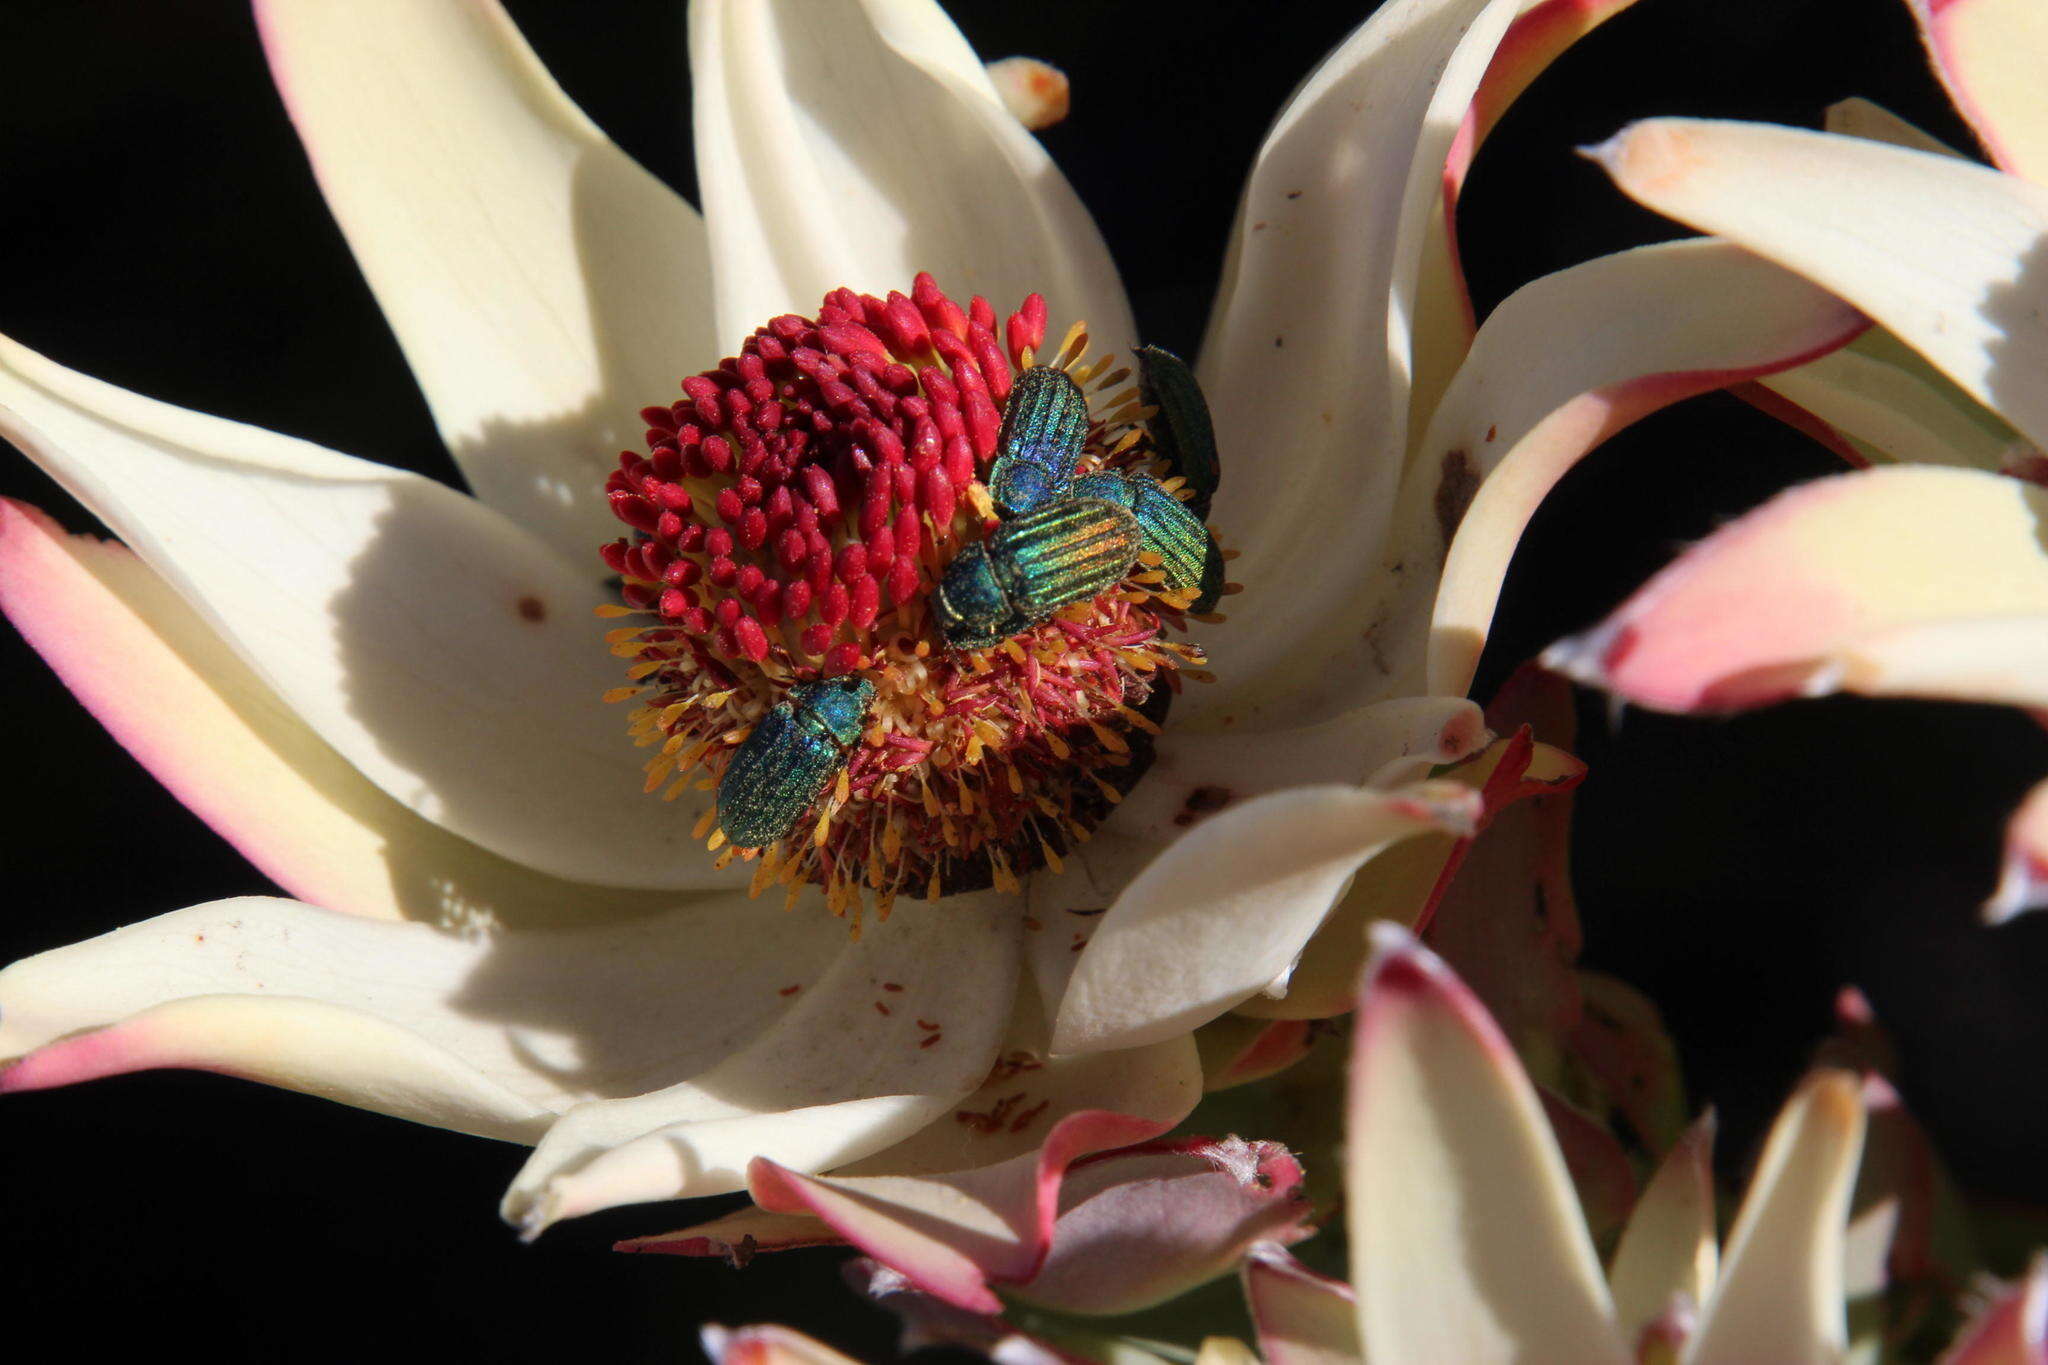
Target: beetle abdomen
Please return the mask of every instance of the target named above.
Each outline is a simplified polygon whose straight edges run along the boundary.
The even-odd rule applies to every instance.
[[[988,478],[988,489],[999,511],[1006,517],[1017,516],[1065,497],[1086,441],[1090,412],[1085,394],[1066,372],[1050,366],[1033,366],[1019,375],[1006,401],[998,441],[998,454]]]

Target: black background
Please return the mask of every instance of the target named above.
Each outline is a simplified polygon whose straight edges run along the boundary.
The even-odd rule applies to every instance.
[[[1986,708],[1829,700],[1717,723],[1630,712],[1615,731],[1590,704],[1575,860],[1592,961],[1650,990],[1678,1035],[1696,1100],[1720,1105],[1735,1167],[1824,1029],[1836,985],[1862,983],[1899,1039],[1905,1091],[1972,1192],[2004,1203],[2048,1199],[2037,1156],[2048,1128],[2035,1060],[2048,1055],[2048,926],[1982,930],[1973,913],[1993,884],[2002,818],[2048,761],[2048,740],[2018,714]],[[888,1354],[888,1323],[839,1291],[830,1253],[795,1253],[747,1271],[604,1251],[619,1233],[671,1226],[674,1210],[601,1215],[522,1248],[493,1212],[521,1151],[212,1076],[161,1072],[0,1102],[0,1283],[15,1314],[62,1332],[68,1356],[189,1347],[223,1358],[689,1359],[695,1322],[781,1319],[873,1358]],[[455,480],[400,356],[324,209],[266,76],[246,8],[229,0],[0,0],[0,330],[67,363],[146,393]],[[1646,0],[1562,60],[1515,110],[1481,156],[1466,203],[1464,254],[1482,309],[1528,278],[1623,246],[1682,234],[1622,200],[1572,149],[1649,113],[1727,115],[1813,124],[1828,101],[1866,93],[1954,142],[1966,139],[1927,73],[1900,0]],[[1266,123],[1301,77],[1370,4],[1039,3],[958,5],[958,19],[984,57],[1033,52],[1072,74],[1076,111],[1045,140],[1104,228],[1148,337],[1185,351],[1197,343],[1239,186]],[[2,960],[190,903],[270,887],[136,767],[10,632],[0,639],[0,733],[13,800],[0,836]],[[1678,546],[1789,483],[1831,471],[1828,457],[1731,400],[1713,396],[1641,424],[1591,458],[1541,513],[1515,563],[1483,681],[1613,605]],[[692,194],[683,13],[677,0],[510,0],[509,8],[570,94],[645,166]],[[0,486],[84,530],[91,521],[19,458],[1,459]]]

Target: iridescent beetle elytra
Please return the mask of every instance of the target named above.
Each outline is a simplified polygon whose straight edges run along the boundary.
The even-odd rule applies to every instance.
[[[1177,355],[1156,346],[1141,346],[1134,348],[1140,367],[1140,391],[1145,403],[1158,411],[1149,427],[1155,447],[1170,476],[1181,476],[1192,493],[1186,504],[1203,523],[1207,523],[1213,497],[1220,484],[1220,459],[1214,437],[1213,422],[1199,384],[1189,367]]]
[[[1198,615],[1213,610],[1225,587],[1225,563],[1220,548],[1192,508],[1146,473],[1105,470],[1083,476],[1073,483],[1073,496],[1114,502],[1132,512],[1143,538],[1142,549],[1159,555],[1167,586],[1177,592],[1197,592],[1187,609]]]
[[[771,845],[787,835],[847,763],[850,747],[859,740],[876,691],[872,683],[854,674],[791,686],[785,697],[762,717],[727,766],[718,786],[718,819],[727,841],[741,849]]]
[[[1090,422],[1089,404],[1080,386],[1062,369],[1041,365],[1027,368],[1017,378],[1006,401],[998,441],[998,455],[990,471],[987,487],[1000,516],[1012,518],[1068,497],[1075,470],[1084,449]]]
[[[988,648],[1051,617],[1062,606],[1097,596],[1125,578],[1142,547],[1142,531],[1127,508],[1103,500],[1067,498],[1001,524],[986,540],[965,547],[947,568],[931,603],[943,636],[954,649]]]

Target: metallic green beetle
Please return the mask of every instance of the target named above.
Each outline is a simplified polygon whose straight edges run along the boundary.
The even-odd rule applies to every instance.
[[[1095,597],[1125,578],[1143,545],[1143,534],[1134,515],[1124,506],[1094,498],[1068,498],[1003,523],[985,540],[965,547],[947,567],[931,603],[942,634],[949,646],[958,649],[988,648],[1047,619],[1063,605]]]
[[[1088,401],[1077,383],[1063,371],[1049,366],[1031,366],[1018,376],[1005,403],[995,459],[986,486],[1002,517],[1009,519],[1066,498],[1085,444],[1090,421]]]
[[[788,834],[846,764],[851,746],[859,740],[875,693],[873,684],[855,674],[792,686],[784,698],[765,715],[735,753],[720,782],[717,796],[720,826],[728,842],[744,849],[774,844]]]
[[[1160,554],[1167,585],[1177,591],[1200,589],[1189,610],[1197,615],[1213,610],[1226,585],[1225,566],[1220,548],[1191,508],[1147,474],[1122,471],[1101,471],[1077,478],[1073,486],[1073,497],[1102,499],[1127,508],[1134,516],[1143,537],[1142,549]]]
[[[1155,447],[1171,474],[1182,476],[1195,495],[1185,504],[1200,521],[1207,522],[1214,493],[1220,484],[1220,464],[1211,417],[1200,387],[1189,367],[1175,354],[1153,346],[1140,346],[1134,349],[1140,366],[1140,393],[1146,404],[1159,410],[1150,425]]]

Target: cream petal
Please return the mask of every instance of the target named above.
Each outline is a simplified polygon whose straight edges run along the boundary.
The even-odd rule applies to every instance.
[[[1824,114],[1824,128],[1830,132],[1968,160],[1966,155],[1880,105],[1861,97],[1851,97],[1829,105]]]
[[[34,508],[0,501],[0,610],[119,742],[176,796],[289,893],[324,908],[387,919],[416,919],[448,927],[572,923],[659,909],[675,901],[672,893],[599,887],[561,880],[508,861],[432,825],[376,787],[294,714],[155,573],[119,545],[67,534]]]
[[[273,74],[325,197],[426,395],[440,432],[478,497],[551,544],[592,581],[603,576],[594,549],[619,533],[602,487],[620,449],[642,444],[641,407],[675,399],[680,377],[716,364],[723,351],[711,321],[709,256],[703,224],[693,209],[614,146],[555,85],[496,2],[422,5],[413,0],[257,0],[255,12]]]
[[[842,286],[876,294],[909,289],[915,273],[926,270],[957,296],[980,293],[1002,313],[1040,291],[1056,320],[1086,319],[1105,344],[1120,348],[1133,339],[1133,322],[1115,268],[1090,217],[1041,146],[1004,107],[982,65],[933,0],[863,0],[862,4],[817,5],[805,0],[695,0],[690,29],[698,173],[712,246],[720,334],[736,341],[778,314],[813,312],[825,292]]]
[[[1004,1053],[981,1089],[957,1102],[952,1122],[934,1122],[898,1144],[834,1171],[833,1180],[852,1179],[849,1189],[916,1188],[915,1176],[944,1179],[1036,1154],[1059,1125],[1078,1113],[1115,1110],[1109,1143],[1132,1141],[1164,1131],[1186,1115],[1200,1095],[1200,1080],[1190,1039],[1182,1037],[1148,1048],[1078,1057],[1041,1059],[1024,1053]],[[694,1256],[733,1256],[845,1241],[830,1225],[810,1214],[779,1213],[752,1206],[697,1226],[622,1242],[614,1249]],[[896,1183],[883,1187],[873,1181],[886,1176]]]
[[[1766,1359],[1793,1365],[1838,1361],[1846,1344],[1843,1285],[1843,1229],[1865,1128],[1858,1079],[1849,1072],[1823,1070],[1812,1074],[1779,1114],[1733,1227],[1719,1278],[1684,1357],[1684,1365],[1732,1365]]]
[[[1051,1021],[1057,1020],[1068,985],[1089,942],[1110,905],[1159,852],[1157,843],[1122,839],[1104,832],[1067,853],[1062,873],[1032,876],[1025,885],[1027,913],[1024,922],[1024,953],[1038,994],[1045,1033],[1031,1044],[1040,1051],[1049,1048]]]
[[[821,915],[805,920],[768,913],[739,896],[672,913],[580,930],[456,934],[420,924],[378,921],[270,898],[239,898],[191,907],[15,963],[0,974],[0,1058],[23,1058],[0,1076],[4,1089],[34,1089],[150,1067],[179,1066],[227,1072],[440,1126],[533,1142],[554,1113],[595,1097],[629,1095],[715,1064],[794,1011],[786,984],[808,988],[845,949],[841,926]]]
[[[1694,1305],[1705,1303],[1713,1288],[1718,1266],[1712,1163],[1715,1122],[1710,1113],[1694,1124],[1666,1155],[1638,1201],[1622,1233],[1609,1273],[1617,1320],[1625,1336],[1632,1338],[1662,1315],[1678,1294]]]
[[[1368,1360],[1492,1362],[1534,1361],[1623,1362],[1630,1358],[1617,1333],[1608,1291],[1542,1106],[1506,1039],[1444,964],[1402,929],[1386,925],[1374,931],[1377,953],[1359,993],[1345,1143],[1352,1275],[1358,1298],[1358,1324]]]
[[[1223,458],[1231,470],[1216,500],[1215,523],[1246,552],[1232,572],[1264,597],[1231,623],[1230,653],[1257,666],[1235,668],[1189,703],[1182,723],[1231,713],[1259,728],[1321,720],[1348,705],[1395,693],[1387,678],[1407,661],[1376,662],[1369,629],[1374,597],[1360,583],[1379,561],[1403,459],[1411,361],[1409,335],[1428,217],[1437,205],[1446,156],[1495,46],[1518,8],[1514,0],[1393,0],[1379,8],[1309,76],[1277,118],[1246,186],[1200,364]]]
[[[1216,1336],[1207,1336],[1202,1339],[1192,1365],[1260,1365],[1259,1357],[1243,1342],[1235,1338]]]
[[[1014,896],[956,896],[940,902],[898,901],[888,921],[867,927],[770,1027],[709,1069],[662,1090],[576,1106],[553,1126],[509,1188],[502,1211],[530,1237],[556,1221],[620,1204],[725,1192],[741,1187],[746,1162],[761,1154],[805,1172],[843,1165],[890,1146],[949,1111],[983,1082],[996,1055],[1019,975],[1019,908]]]
[[[2048,12],[2033,0],[1908,0],[1937,73],[1955,104],[2000,167],[2038,182],[2048,182],[2048,100],[2039,83],[2042,64],[2048,61]]]
[[[1999,887],[1985,909],[1986,920],[1996,924],[2028,910],[2048,907],[2048,782],[2036,786],[2010,821],[2006,833],[2004,859]]]
[[[2048,519],[2048,490],[1981,472],[1898,465],[1828,478],[1788,491],[1691,548],[1593,631],[1551,647],[1544,657],[1551,667],[1659,710],[1722,710],[1835,691],[2048,704],[2042,669],[2048,618],[2048,553],[2041,536]]]
[[[696,888],[737,883],[739,874],[716,874],[689,838],[693,814],[642,796],[638,754],[625,739],[624,718],[597,699],[624,677],[592,612],[603,590],[538,540],[479,503],[433,482],[272,433],[152,401],[68,370],[0,339],[0,434],[23,449],[110,526],[186,601],[297,717],[386,793],[435,824],[511,860],[566,878],[608,885]]]
[[[1758,382],[1876,454],[1895,461],[2002,470],[2018,456],[2035,453],[2005,422],[1962,393],[1937,372],[1898,357],[1871,353],[1852,345],[1794,368],[1761,378]]]
[[[755,1254],[803,1247],[843,1245],[843,1241],[829,1224],[811,1214],[773,1214],[749,1203],[716,1219],[679,1230],[631,1238],[614,1243],[612,1249],[624,1253],[651,1253],[722,1258],[737,1267],[746,1264]]]
[[[1761,124],[1661,119],[1633,124],[1591,153],[1625,191],[1650,208],[1743,245],[1798,272],[1854,304],[1936,365],[1972,397],[2002,416],[2038,447],[2048,443],[2048,389],[2037,382],[2048,363],[2048,188],[1946,157],[1866,141]]]
[[[1425,777],[1432,767],[1465,759],[1490,738],[1480,707],[1460,696],[1399,697],[1357,708],[1318,724],[1260,733],[1231,729],[1200,731],[1170,725],[1157,743],[1155,759],[1142,781],[1125,796],[1105,830],[1119,838],[1164,844],[1174,840],[1225,805],[1286,787],[1326,783],[1392,785]]]
[[[1241,1267],[1241,1276],[1248,1307],[1256,1328],[1259,1351],[1267,1365],[1360,1365],[1364,1358],[1356,1319],[1355,1296],[1350,1284],[1312,1272],[1276,1243],[1255,1245]]]
[[[2035,452],[2005,421],[1969,397],[1928,362],[1880,328],[1873,328],[1841,350],[1755,382],[1794,406],[1789,412],[1769,403],[1757,405],[1827,444],[1858,466],[1889,460],[1972,465],[1994,469]],[[1966,160],[1965,155],[1875,103],[1852,97],[1827,107],[1824,127],[1830,132]],[[1742,386],[1735,391],[1754,402],[1758,399],[1754,387]]]
[[[1269,794],[1211,818],[1197,835],[1176,843],[1136,877],[1104,914],[1064,992],[1051,1041],[1054,1052],[1090,1051],[1142,1045],[1200,1025],[1261,990],[1283,973],[1325,918],[1359,865],[1393,843],[1430,831],[1470,832],[1479,812],[1479,795],[1454,782],[1442,780],[1384,792],[1337,785],[1302,787]]]
[[[1153,1132],[1163,1132],[1192,1112],[1203,1091],[1202,1073],[1193,1037],[1183,1034],[1148,1046],[1081,1055],[1045,1056],[1006,1044],[981,1087],[956,1103],[951,1121],[932,1124],[899,1143],[835,1170],[835,1176],[915,1176],[991,1165],[1039,1147],[1051,1129],[1073,1114],[1102,1109],[1155,1125]]]
[[[1297,1019],[1266,1020],[1230,1013],[1203,1026],[1192,1035],[1198,1049],[1205,1091],[1219,1091],[1255,1082],[1284,1071],[1306,1057],[1320,1034],[1312,1021]]]
[[[1429,567],[1443,565],[1429,628],[1427,692],[1460,695],[1470,686],[1515,545],[1540,500],[1579,458],[1615,431],[1671,402],[1801,361],[1850,339],[1864,325],[1859,315],[1818,288],[1742,250],[1715,242],[1684,242],[1617,253],[1545,277],[1516,292],[1489,317],[1431,423],[1398,511],[1396,556],[1407,568],[1397,579],[1408,605],[1396,613],[1381,645],[1397,657],[1414,658],[1421,652],[1409,643],[1432,584]]]
[[[1349,1011],[1370,949],[1369,927],[1382,920],[1427,931],[1480,997],[1501,1013],[1495,1019],[1519,1038],[1532,1025],[1547,1033],[1576,1011],[1577,992],[1567,965],[1578,949],[1578,920],[1562,865],[1566,812],[1545,799],[1532,810],[1517,803],[1569,792],[1585,775],[1584,764],[1520,733],[1502,738],[1444,776],[1473,790],[1481,800],[1476,831],[1470,835],[1431,831],[1387,848],[1364,864],[1292,965],[1283,983],[1236,1006],[1241,1015],[1275,1019],[1323,1019]]]
[[[1414,374],[1409,399],[1408,440],[1416,442],[1470,345],[1477,324],[1462,268],[1452,245],[1459,198],[1472,161],[1488,134],[1529,85],[1576,41],[1633,4],[1635,0],[1522,0],[1521,11],[1502,37],[1479,84],[1449,152],[1439,203],[1425,221],[1426,238],[1419,270],[1413,329]]]

